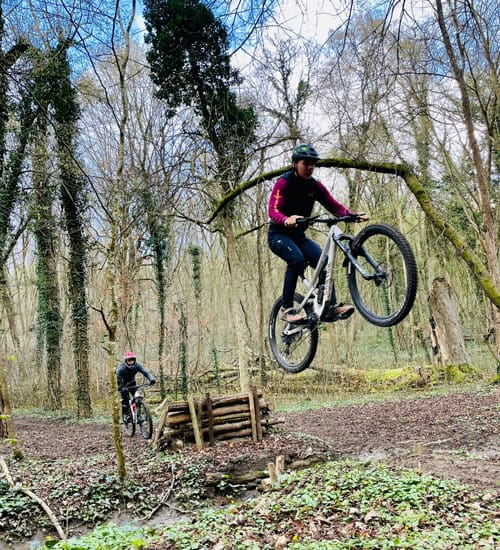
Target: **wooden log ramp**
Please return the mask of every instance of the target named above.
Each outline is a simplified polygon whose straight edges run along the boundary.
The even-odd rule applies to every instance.
[[[164,401],[156,411],[160,417],[153,442],[154,446],[162,448],[174,445],[178,446],[182,442],[195,443],[198,449],[202,449],[205,444],[213,445],[217,440],[226,440],[236,438],[250,438],[256,442],[261,441],[271,426],[283,422],[283,420],[270,418],[270,414],[275,407],[264,398],[262,390],[254,388],[250,391],[231,395],[213,396],[207,393],[203,399],[197,399],[189,395],[186,401],[169,403]]]

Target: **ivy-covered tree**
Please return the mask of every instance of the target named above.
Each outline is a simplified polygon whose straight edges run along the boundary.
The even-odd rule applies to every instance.
[[[32,103],[23,98],[16,102],[9,99],[10,81],[13,68],[20,59],[27,54],[29,47],[25,41],[17,41],[10,47],[4,50],[5,32],[3,11],[0,3],[0,274],[1,293],[5,296],[7,291],[6,287],[7,281],[5,266],[10,252],[26,225],[25,219],[14,229],[12,221],[13,213],[19,201],[21,192],[21,180],[23,164],[28,152],[27,149],[38,110],[33,108]],[[5,414],[5,421],[8,435],[15,443],[16,439],[16,432],[11,413],[11,407],[6,377],[3,366],[0,378],[0,412]],[[22,458],[22,452],[16,442],[14,448],[14,455],[18,458]],[[11,312],[7,312],[7,318],[13,319]],[[10,124],[14,120],[18,121],[16,125]]]
[[[66,40],[59,44],[53,63],[54,75],[52,101],[59,164],[60,198],[63,206],[64,224],[69,243],[69,266],[68,270],[69,292],[73,333],[73,349],[76,378],[76,400],[78,417],[90,417],[92,413],[90,390],[88,322],[88,310],[86,294],[86,243],[84,227],[85,203],[85,182],[77,162],[76,152],[77,124],[80,113],[75,90],[71,83],[69,62],[67,54],[70,42]]]
[[[208,7],[198,0],[146,0],[145,5],[145,19],[148,32],[146,42],[152,45],[146,56],[151,67],[151,78],[158,87],[158,96],[164,100],[168,110],[172,116],[181,105],[191,106],[200,117],[202,126],[217,157],[217,173],[224,191],[229,191],[231,181],[235,181],[247,165],[248,149],[254,138],[256,116],[253,107],[239,105],[234,89],[240,82],[238,71],[231,67],[228,46],[228,35],[225,28]]]
[[[47,378],[47,403],[50,410],[60,410],[62,405],[61,374],[61,353],[62,323],[57,264],[58,250],[57,225],[53,210],[55,187],[49,175],[48,132],[47,126],[48,122],[46,116],[41,116],[38,120],[36,127],[36,141],[33,146],[32,159],[33,172],[32,177],[31,215],[37,248],[37,277],[36,281],[38,293],[38,329],[37,333],[39,356],[45,358]]]
[[[147,243],[151,250],[153,257],[158,308],[160,320],[158,330],[158,347],[159,369],[160,393],[163,400],[166,396],[166,389],[164,359],[166,327],[167,327],[165,307],[167,298],[167,291],[169,283],[167,273],[167,269],[171,260],[170,245],[171,231],[171,220],[167,218],[165,221],[155,205],[155,197],[151,191],[151,188],[144,188],[139,195],[145,212],[144,221],[149,238]],[[144,179],[147,179],[144,174]]]
[[[238,72],[231,67],[228,43],[228,34],[224,26],[214,15],[210,9],[199,0],[146,0],[145,5],[145,20],[148,33],[145,41],[152,46],[147,54],[153,82],[158,86],[158,96],[164,100],[169,112],[172,116],[181,105],[191,107],[199,117],[201,130],[207,150],[207,154],[213,158],[213,172],[210,176],[215,183],[212,201],[229,192],[239,181],[248,165],[249,152],[255,137],[256,117],[253,106],[240,104],[234,90],[240,82]],[[226,253],[232,288],[240,288],[237,247],[231,209],[225,209],[221,215],[220,225],[226,241]],[[244,315],[242,303],[233,299],[231,305],[238,341],[238,358],[241,386],[245,389],[249,384],[244,355]]]
[[[5,263],[9,252],[19,232],[12,233],[11,217],[20,195],[20,185],[23,163],[27,154],[27,148],[32,132],[33,123],[38,113],[38,109],[27,98],[22,98],[17,105],[8,100],[9,81],[11,69],[17,62],[29,49],[27,44],[20,42],[11,47],[7,52],[3,52],[4,32],[3,14],[0,5],[0,262],[3,267]],[[9,119],[11,115],[16,117],[18,122],[15,132],[9,135]],[[8,151],[7,142],[11,143]]]

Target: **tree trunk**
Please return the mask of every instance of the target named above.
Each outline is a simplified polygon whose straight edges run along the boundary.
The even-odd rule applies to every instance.
[[[178,363],[181,376],[181,392],[184,398],[187,398],[190,382],[189,380],[187,352],[188,348],[188,321],[183,302],[179,301],[178,303],[179,317],[178,323],[179,327],[179,340]]]
[[[32,158],[33,170],[33,196],[32,211],[35,224],[35,232],[38,258],[37,265],[38,311],[39,320],[38,329],[41,335],[40,340],[45,342],[46,360],[48,405],[51,410],[59,410],[62,406],[61,379],[61,349],[62,325],[57,267],[56,225],[53,213],[54,194],[47,168],[47,132],[45,122],[37,128],[37,141]]]
[[[119,117],[117,113],[119,137],[117,154],[116,183],[113,189],[112,198],[110,238],[106,253],[108,260],[107,277],[111,311],[108,328],[109,338],[108,359],[108,370],[111,391],[112,433],[116,452],[118,476],[121,482],[127,476],[125,456],[120,431],[121,406],[119,399],[116,376],[116,337],[119,315],[119,309],[116,289],[120,279],[120,256],[118,222],[123,217],[120,205],[120,193],[124,186],[125,161],[126,153],[126,132],[129,110],[126,82],[130,48],[130,30],[135,14],[135,1],[133,1],[129,19],[126,28],[118,13],[116,23],[120,25],[124,38],[124,46],[120,56],[114,51],[115,59],[119,73],[119,90],[121,102],[121,113]]]
[[[469,364],[470,360],[465,346],[465,342],[459,317],[458,306],[456,296],[453,290],[447,281],[441,277],[436,277],[433,282],[431,293],[428,300],[432,316],[431,321],[435,343],[435,354],[438,364],[443,366],[448,365],[458,365]]]
[[[5,268],[0,271],[0,298],[8,323],[10,335],[15,352],[18,353],[20,349],[20,341],[17,328],[16,317],[16,311],[13,302],[11,293],[7,283],[7,276]]]
[[[84,182],[75,160],[75,136],[77,132],[78,108],[75,97],[75,92],[70,83],[70,68],[63,48],[59,57],[59,79],[56,84],[58,96],[54,102],[57,124],[57,140],[60,175],[60,196],[63,207],[65,227],[69,241],[69,296],[73,329],[73,353],[76,378],[77,417],[84,418],[92,416],[90,392],[88,314],[86,291],[86,249],[83,223],[84,201],[83,196],[85,188]]]
[[[244,329],[244,314],[242,301],[240,297],[242,290],[242,286],[241,279],[239,275],[241,271],[239,264],[236,239],[231,221],[228,215],[225,212],[222,216],[227,249],[226,251],[230,280],[230,291],[228,294],[230,309],[232,317],[232,324],[236,333],[237,340],[238,360],[240,383],[240,387],[242,391],[248,391],[250,388],[250,382],[249,375],[245,359],[244,344],[245,346]]]
[[[258,231],[256,243],[257,264],[258,282],[257,286],[258,302],[258,357],[261,383],[265,386],[267,383],[266,346],[265,348],[266,320],[267,312],[265,309],[264,291],[265,283],[263,255],[264,246],[263,240],[265,234],[264,231]],[[259,187],[257,193],[257,225],[261,226],[263,223],[261,219],[261,204],[263,201],[263,195],[262,188]]]
[[[13,458],[20,460],[24,457],[18,441],[15,426],[13,420],[11,403],[8,390],[7,379],[7,369],[8,363],[5,361],[0,361],[0,414],[3,418],[0,422],[0,437],[8,437],[11,441],[13,452]]]

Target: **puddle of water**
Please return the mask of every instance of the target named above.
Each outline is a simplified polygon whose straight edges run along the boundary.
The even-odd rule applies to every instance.
[[[376,460],[380,460],[382,461],[387,459],[389,455],[383,451],[379,450],[375,450],[375,451],[368,452],[364,452],[356,456],[356,459],[363,463],[370,462]]]
[[[110,517],[105,523],[111,523],[120,526],[139,529],[140,528],[150,526],[167,526],[186,517],[177,511],[165,506],[149,520],[131,517],[124,513],[117,512]],[[41,548],[46,541],[44,533],[40,532],[28,540],[8,544],[0,541],[0,550],[36,550]],[[67,534],[67,538],[79,538],[93,531],[95,528],[82,527],[71,528]]]

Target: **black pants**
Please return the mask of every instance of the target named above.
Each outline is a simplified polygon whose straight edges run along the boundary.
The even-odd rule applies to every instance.
[[[131,396],[132,398],[135,392],[135,382],[134,382],[131,390],[127,387],[120,390],[121,398],[122,411],[122,415],[125,415],[130,413],[130,408],[129,401]]]
[[[322,249],[316,242],[308,238],[304,235],[294,236],[290,236],[277,232],[270,231],[268,235],[268,242],[270,249],[287,263],[283,287],[283,300],[282,307],[286,309],[293,307],[293,300],[298,278],[304,271],[307,265],[311,265],[315,269],[321,255]]]

